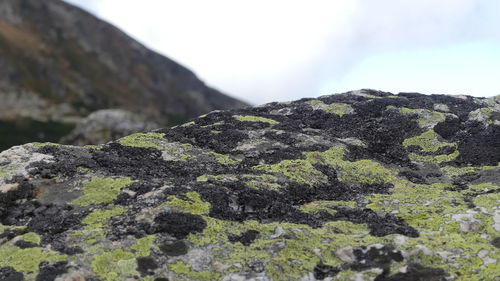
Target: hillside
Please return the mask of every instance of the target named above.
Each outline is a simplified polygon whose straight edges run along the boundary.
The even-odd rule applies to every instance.
[[[131,135],[102,146],[80,147],[37,143],[20,146],[0,153],[0,280],[168,280],[363,280],[392,281],[497,280],[500,275],[500,98],[480,98],[409,93],[392,94],[368,89],[341,94],[285,103],[272,103],[254,108],[213,112],[171,129]]]
[[[175,124],[216,109],[226,109],[242,107],[244,103],[223,94],[207,86],[189,70],[174,61],[148,49],[115,27],[74,6],[58,0],[1,0],[0,5],[0,100],[0,131],[5,137],[0,142],[0,150],[13,143],[49,139],[53,141],[68,133],[81,118],[99,109],[118,108],[147,115],[163,125]]]

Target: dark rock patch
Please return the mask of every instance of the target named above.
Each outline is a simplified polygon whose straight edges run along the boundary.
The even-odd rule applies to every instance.
[[[164,212],[155,217],[154,233],[168,233],[176,238],[181,239],[185,238],[188,234],[192,233],[201,232],[206,227],[206,223],[201,216],[187,213],[171,212]]]
[[[333,266],[326,265],[319,263],[314,269],[314,277],[319,280],[322,280],[326,278],[327,277],[332,277],[336,275],[340,272],[341,272],[341,268]]]
[[[38,247],[38,245],[34,243],[22,240],[19,240],[14,243],[14,246],[16,246],[22,249],[37,247]]]
[[[228,239],[229,241],[234,243],[239,242],[243,244],[244,246],[248,246],[256,239],[259,234],[259,232],[255,230],[249,230],[239,235],[232,235],[228,236]]]
[[[67,262],[57,262],[51,263],[47,262],[43,262],[39,265],[40,271],[36,277],[36,281],[53,281],[57,278],[56,277],[67,272]]]
[[[356,257],[356,262],[350,265],[351,269],[359,271],[364,270],[370,268],[381,268],[385,270],[385,271],[389,270],[392,262],[399,262],[403,261],[403,257],[400,251],[396,250],[393,246],[389,245],[385,245],[381,248],[371,247],[368,249],[365,247],[354,249],[353,253]]]
[[[384,216],[380,216],[370,209],[358,209],[336,208],[337,212],[334,217],[334,220],[343,220],[355,223],[366,223],[370,229],[370,234],[374,236],[383,236],[391,234],[400,234],[411,237],[418,237],[419,235],[418,231],[414,228],[407,224],[405,220],[396,216],[389,214],[385,214]]]
[[[174,241],[170,243],[164,243],[159,246],[160,249],[165,255],[170,256],[178,256],[186,254],[188,251],[188,247],[184,241],[180,240],[176,241]]]
[[[425,267],[419,264],[412,263],[407,266],[407,272],[403,273],[397,273],[391,276],[387,276],[387,273],[384,273],[376,277],[375,281],[443,281],[447,280],[447,275],[443,269],[437,268]]]
[[[500,248],[500,237],[495,237],[495,238],[491,240],[491,244],[497,248]]]
[[[143,276],[147,275],[151,275],[154,274],[154,270],[159,267],[158,266],[158,265],[154,259],[150,257],[140,257],[136,259],[137,261],[137,269]]]
[[[0,280],[7,281],[21,281],[25,280],[23,274],[19,272],[17,272],[14,268],[10,267],[1,267],[0,270]]]
[[[468,164],[477,166],[480,165],[497,165],[500,161],[500,125],[491,125],[482,131],[480,127],[472,128],[468,131],[468,135],[459,145],[460,154],[456,161],[461,165]]]

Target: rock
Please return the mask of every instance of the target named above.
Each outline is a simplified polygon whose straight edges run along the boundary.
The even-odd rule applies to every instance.
[[[61,143],[80,145],[102,144],[134,133],[151,131],[160,127],[157,123],[151,121],[144,115],[119,109],[107,109],[94,112],[84,119],[66,136],[61,139]]]
[[[500,207],[500,127],[497,123],[499,99],[401,93],[397,95],[371,90],[362,90],[347,93],[231,111],[216,111],[174,128],[130,135],[104,145],[80,147],[42,143],[26,144],[0,153],[0,276],[8,280],[321,280],[495,280],[500,278],[500,236],[498,230]]]

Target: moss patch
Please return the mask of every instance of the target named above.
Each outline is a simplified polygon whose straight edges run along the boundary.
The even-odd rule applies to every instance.
[[[386,168],[379,163],[374,161],[365,159],[352,162],[343,160],[345,152],[345,146],[335,146],[324,152],[308,152],[304,153],[310,163],[328,165],[339,171],[339,178],[341,181],[355,183],[388,183],[394,181],[396,172],[387,168]]]
[[[170,196],[168,200],[165,204],[170,207],[174,208],[176,211],[189,213],[199,215],[208,214],[210,210],[210,203],[202,201],[199,193],[193,192],[184,193],[188,200],[182,200],[175,196]]]
[[[90,229],[99,228],[103,228],[109,219],[113,217],[114,216],[121,214],[125,212],[125,208],[116,206],[108,210],[96,210],[91,213],[85,217],[82,221],[82,223],[87,224],[86,228]]]
[[[161,133],[154,133],[138,133],[127,136],[117,141],[122,145],[134,147],[149,148],[155,148],[161,150],[162,148],[161,143],[167,141],[163,138],[165,134]]]
[[[343,103],[334,103],[327,105],[323,108],[326,112],[330,112],[340,116],[341,117],[344,115],[354,112],[354,110],[351,106],[351,105]]]
[[[410,115],[418,115],[418,120],[419,126],[424,127],[431,127],[436,124],[445,121],[446,117],[446,115],[440,112],[424,109],[413,109],[402,107],[404,108],[399,109],[399,112],[403,114]]]
[[[118,249],[111,252],[108,252],[95,256],[91,264],[91,269],[95,272],[97,276],[107,281],[117,281],[124,280],[129,277],[140,274],[136,270],[137,265],[135,257],[132,253],[126,252],[120,249]]]
[[[416,146],[420,148],[424,152],[435,152],[444,147],[456,147],[456,144],[452,143],[444,142],[438,140],[438,135],[432,130],[428,130],[420,135],[410,138],[404,140],[402,144],[406,147],[412,146]]]
[[[131,246],[132,251],[133,250],[136,257],[140,257],[149,256],[151,253],[151,251],[154,246],[154,242],[156,238],[156,235],[149,235],[139,239],[138,238],[135,244]]]
[[[398,216],[402,217],[409,223],[420,230],[420,238],[408,238],[402,246],[404,250],[419,252],[423,244],[432,254],[414,254],[413,259],[419,259],[423,265],[442,268],[462,280],[486,280],[491,276],[497,276],[500,272],[494,264],[484,265],[482,260],[477,256],[480,250],[488,250],[491,258],[499,258],[500,254],[490,243],[491,237],[496,237],[498,232],[492,227],[492,213],[487,213],[470,210],[464,196],[470,190],[454,191],[449,190],[452,185],[439,183],[428,185],[421,185],[408,182],[400,182],[394,189],[394,193],[389,195],[379,194],[374,194],[369,197],[371,202],[367,207],[388,212],[398,212]],[[487,209],[491,206],[488,199],[479,197],[474,199],[474,203]],[[481,186],[475,186],[475,188],[488,188],[493,187],[488,184]]]
[[[265,164],[254,166],[253,169],[265,171],[270,173],[274,173],[281,174],[293,181],[304,184],[313,185],[319,182],[326,182],[327,180],[326,176],[322,173],[314,168],[310,162],[305,160],[284,160],[277,164]]]
[[[33,232],[28,232],[30,233],[27,233],[22,236],[22,240],[24,241],[33,243],[39,245],[41,241],[41,237],[37,234]]]
[[[428,130],[420,135],[410,138],[403,140],[403,146],[408,147],[415,146],[419,148],[419,153],[413,152],[409,154],[409,158],[413,161],[422,162],[429,162],[439,164],[445,162],[449,162],[454,160],[459,156],[459,152],[457,149],[457,145],[453,143],[445,142],[439,140],[439,136],[432,130]],[[448,154],[442,154],[436,155],[427,153],[431,153],[439,151],[438,150],[447,147],[454,149],[454,151]]]
[[[67,259],[67,255],[61,255],[56,252],[37,247],[31,248],[22,249],[18,247],[6,245],[2,245],[4,246],[0,246],[0,267],[4,267],[9,266],[13,268],[18,271],[26,271],[37,272],[39,263],[45,261],[52,262],[59,261],[63,261]]]
[[[191,270],[191,266],[181,261],[178,261],[174,263],[168,265],[169,270],[170,270],[177,274],[184,274],[184,275],[188,274]]]
[[[331,113],[335,114],[341,117],[347,114],[350,114],[354,112],[354,110],[350,104],[342,103],[336,103],[326,104],[319,100],[314,100],[307,102],[307,103],[314,108],[312,109],[320,109],[325,111]]]
[[[275,120],[263,117],[256,116],[252,116],[234,115],[236,116],[232,116],[237,120],[243,122],[262,122],[267,123],[271,125],[279,124],[279,122]]]
[[[215,158],[215,160],[219,163],[223,165],[233,165],[239,163],[239,161],[235,159],[233,159],[230,155],[226,155],[214,152],[210,152]]]
[[[129,178],[95,178],[93,179],[82,187],[83,195],[71,202],[71,204],[82,206],[88,206],[98,204],[103,204],[112,203],[117,197],[121,189],[129,185],[134,182],[134,181]]]

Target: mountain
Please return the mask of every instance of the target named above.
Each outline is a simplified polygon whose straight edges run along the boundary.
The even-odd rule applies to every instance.
[[[201,280],[370,280],[385,281],[408,280],[497,280],[500,272],[500,97],[488,98],[401,93],[397,95],[373,90],[363,90],[287,103],[272,103],[254,108],[213,112],[171,129],[135,134],[104,145],[87,147],[35,143],[16,147],[0,153],[0,280]]]
[[[1,139],[0,147],[31,141],[48,139],[54,141],[69,132],[80,119],[97,110],[113,108],[146,114],[162,125],[172,125],[216,109],[226,109],[242,107],[244,103],[223,94],[207,86],[188,69],[168,58],[148,49],[115,27],[76,7],[58,0],[1,0],[0,5],[0,100],[0,132],[8,137]]]

